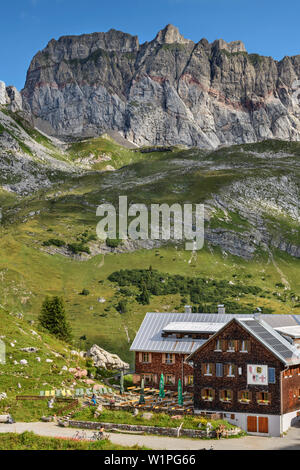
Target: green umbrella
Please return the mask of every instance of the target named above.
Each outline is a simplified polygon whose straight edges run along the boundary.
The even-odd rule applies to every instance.
[[[120,394],[124,395],[122,394],[124,394],[124,374],[123,370],[121,370],[120,379]]]
[[[179,378],[178,383],[178,404],[182,406],[183,405],[183,401],[182,388],[181,381]]]
[[[164,398],[165,397],[164,386],[164,378],[162,373],[161,375],[159,387],[159,396],[160,398]]]
[[[144,378],[142,378],[141,382],[141,386],[140,395],[139,404],[145,404],[144,391]]]

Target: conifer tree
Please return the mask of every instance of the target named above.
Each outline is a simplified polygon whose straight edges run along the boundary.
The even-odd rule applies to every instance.
[[[41,311],[39,317],[40,325],[46,329],[52,334],[58,338],[67,342],[71,340],[71,328],[66,319],[66,316],[63,299],[57,296],[51,297],[46,297],[42,305]]]

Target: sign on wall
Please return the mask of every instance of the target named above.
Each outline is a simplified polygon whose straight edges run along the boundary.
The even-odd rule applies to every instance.
[[[250,385],[267,385],[268,383],[268,366],[266,365],[256,365],[248,364],[247,367],[247,384]]]

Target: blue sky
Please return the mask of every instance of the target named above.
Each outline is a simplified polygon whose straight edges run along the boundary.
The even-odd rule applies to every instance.
[[[0,79],[21,89],[24,85],[27,69],[34,54],[45,46],[51,38],[57,39],[63,35],[73,35],[98,31],[106,31],[113,28],[139,36],[140,42],[149,41],[168,23],[174,24],[184,36],[196,42],[205,36],[210,42],[220,37],[228,41],[240,39],[244,42],[248,51],[274,57],[279,60],[286,55],[299,55],[299,34],[300,2],[296,0],[250,0],[122,0],[12,0],[1,3],[0,52]]]

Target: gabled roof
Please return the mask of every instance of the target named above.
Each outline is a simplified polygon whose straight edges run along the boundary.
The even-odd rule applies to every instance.
[[[162,313],[149,312],[145,316],[130,349],[132,351],[143,351],[154,352],[191,354],[208,340],[185,338],[179,339],[172,337],[163,337],[162,333],[169,324],[176,323],[178,328],[181,328],[180,324],[182,324],[182,330],[188,332],[189,325],[197,324],[197,328],[200,328],[199,323],[202,323],[204,328],[208,328],[206,324],[212,324],[215,331],[219,331],[224,325],[234,318],[242,319],[253,318],[253,315],[237,314],[186,313]],[[273,327],[280,326],[292,326],[300,324],[300,317],[299,320],[292,315],[281,315],[269,314],[260,316],[267,324]]]
[[[236,318],[231,320],[208,340],[206,342],[214,340],[222,331],[226,329],[229,324],[234,321],[239,324],[275,355],[278,359],[286,365],[291,365],[300,363],[300,350],[295,347],[265,321],[261,318],[249,317],[244,316],[244,318]],[[199,347],[188,357],[188,361],[192,359],[196,351],[200,351],[203,345],[199,345]]]

